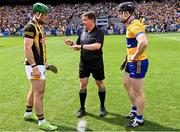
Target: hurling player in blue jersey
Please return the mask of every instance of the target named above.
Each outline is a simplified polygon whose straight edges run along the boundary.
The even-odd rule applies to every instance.
[[[124,2],[119,5],[119,9],[118,14],[121,21],[121,22],[125,24],[126,28],[126,37],[127,57],[127,62],[125,67],[124,82],[124,86],[126,89],[129,97],[132,104],[132,108],[129,114],[125,117],[130,119],[132,120],[128,123],[127,127],[135,127],[142,126],[144,123],[143,119],[143,115],[145,99],[143,87],[144,87],[144,78],[146,74],[148,67],[148,60],[147,55],[145,52],[145,50],[148,44],[148,41],[145,32],[144,26],[139,20],[135,19],[134,15],[135,11],[135,5],[131,2]]]

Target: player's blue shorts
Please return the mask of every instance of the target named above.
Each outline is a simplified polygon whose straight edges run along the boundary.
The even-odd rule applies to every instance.
[[[125,71],[130,74],[130,78],[144,78],[146,73],[148,69],[148,63],[149,65],[148,59],[144,59],[146,60],[143,60],[135,62],[128,62],[126,66]]]

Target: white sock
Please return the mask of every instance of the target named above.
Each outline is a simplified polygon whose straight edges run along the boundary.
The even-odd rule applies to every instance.
[[[142,120],[135,118],[135,120],[141,123],[143,122],[143,118]]]
[[[131,112],[137,113],[137,110],[131,110]]]
[[[28,116],[32,114],[32,112],[26,112],[25,111],[24,116]]]
[[[38,120],[38,126],[41,125],[47,121],[44,119],[42,120]]]

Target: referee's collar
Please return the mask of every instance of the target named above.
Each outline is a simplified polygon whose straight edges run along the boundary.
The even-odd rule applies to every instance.
[[[86,29],[85,31],[89,33],[93,32],[96,28],[97,30],[97,26],[95,25],[93,29],[90,31],[89,31]]]

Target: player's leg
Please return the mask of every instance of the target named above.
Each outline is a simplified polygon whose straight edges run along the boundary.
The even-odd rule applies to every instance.
[[[38,116],[41,115],[43,115],[43,102],[42,102],[44,94],[45,88],[45,80],[31,80],[32,85],[32,89],[34,93],[34,104],[36,112]],[[42,118],[43,120],[43,117]]]
[[[36,112],[38,119],[38,125],[40,129],[47,130],[53,130],[57,129],[57,126],[54,126],[48,123],[45,119],[43,113],[43,98],[45,90],[45,66],[38,66],[38,68],[41,73],[41,77],[38,79],[36,79],[32,78],[31,81],[32,86],[32,90],[34,94],[34,98],[33,101],[35,102],[33,102]]]
[[[33,120],[37,121],[37,117],[32,113],[33,104],[34,100],[34,94],[32,89],[32,85],[31,87],[28,94],[27,99],[27,103],[26,110],[24,114],[24,120]]]
[[[130,113],[127,115],[125,115],[125,118],[131,119],[135,118],[135,117],[137,113],[137,107],[135,106],[134,99],[134,95],[133,90],[131,86],[130,80],[130,76],[128,72],[126,72],[124,73],[124,77],[123,84],[124,86],[127,91],[128,95],[132,105]]]
[[[43,110],[43,98],[45,90],[45,80],[31,80],[32,84],[32,88],[34,93],[34,104],[36,112],[38,119],[38,125],[40,129],[47,130],[53,130],[57,129],[57,126],[52,125],[47,122],[44,117]]]
[[[134,103],[137,108],[137,113],[136,118],[132,121],[134,122],[130,122],[129,127],[135,127],[142,126],[144,124],[143,119],[143,114],[145,102],[144,89],[144,82],[143,78],[144,78],[148,68],[148,60],[146,60],[148,59],[137,62],[133,63],[135,64],[131,70],[130,79],[130,83],[133,90],[134,95],[135,99],[134,97]]]
[[[31,87],[28,94],[27,99],[27,106],[33,106],[34,98],[34,94],[32,89],[32,85]]]
[[[144,90],[144,80],[142,79],[135,79],[131,78],[131,82],[133,90],[134,90],[135,102],[135,103],[137,107],[137,115],[143,115],[144,105],[145,101]]]
[[[129,125],[129,127],[133,127],[142,126],[144,124],[143,119],[143,114],[145,102],[144,89],[143,91],[144,83],[143,79],[136,79],[132,78],[130,79],[132,86],[132,87],[134,91],[134,95],[135,99],[134,102],[137,108],[137,114],[134,120]]]
[[[26,110],[24,114],[24,120],[25,120],[29,121],[27,120],[33,120],[37,121],[37,117],[32,113],[33,104],[34,100],[34,93],[32,88],[32,84],[31,81],[30,82],[30,89],[28,93],[27,98],[26,104],[27,104]],[[31,80],[32,77],[31,74],[32,70],[31,66],[27,66],[25,67],[26,71],[27,78],[28,80]]]

